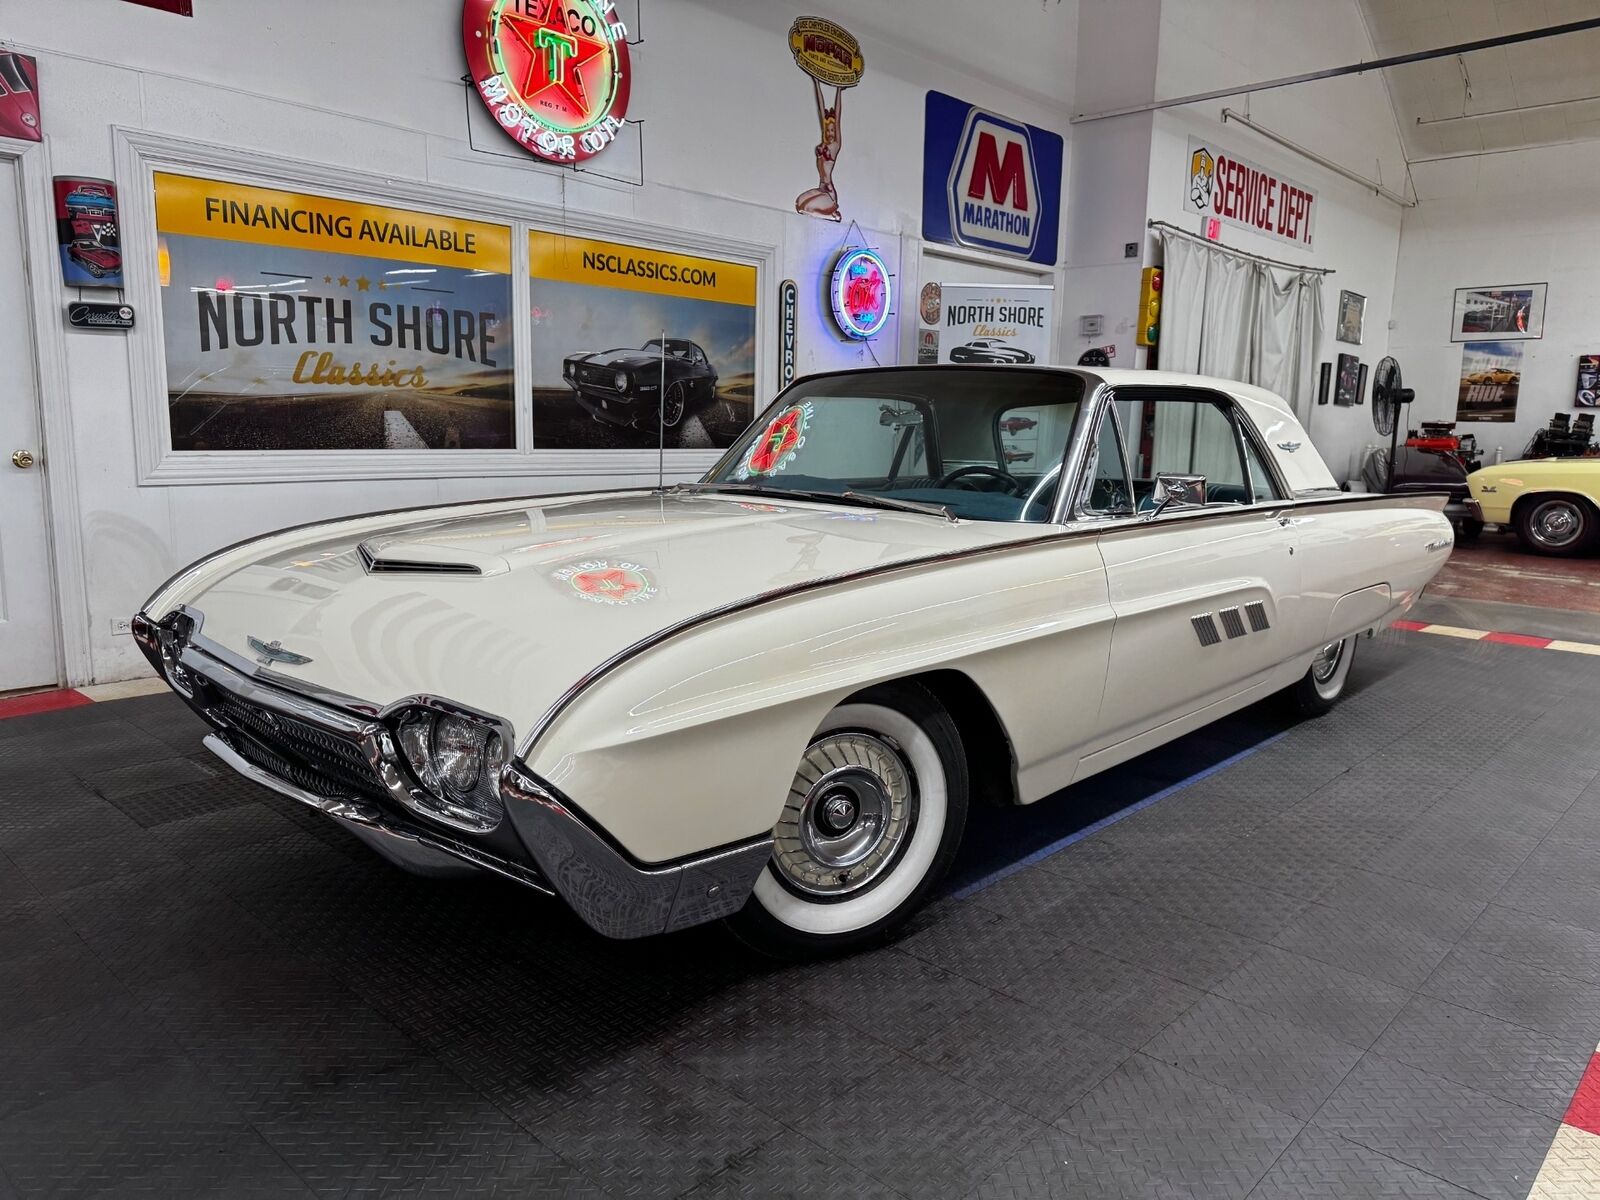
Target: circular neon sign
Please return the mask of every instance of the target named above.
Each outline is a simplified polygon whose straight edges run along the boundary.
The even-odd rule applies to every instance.
[[[532,155],[561,165],[589,159],[607,147],[623,127],[632,80],[626,27],[617,17],[613,0],[464,0],[462,40],[475,89],[503,132]]]
[[[851,339],[864,340],[877,335],[887,322],[892,307],[892,289],[889,270],[883,258],[871,248],[858,247],[845,250],[835,265],[830,290],[833,314],[840,331]]]

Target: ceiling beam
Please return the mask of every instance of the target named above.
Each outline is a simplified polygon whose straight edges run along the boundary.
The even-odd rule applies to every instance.
[[[1600,17],[1573,22],[1421,51],[1219,89],[1071,117],[1070,123],[1079,124],[1180,106],[1382,69],[1600,28]]]

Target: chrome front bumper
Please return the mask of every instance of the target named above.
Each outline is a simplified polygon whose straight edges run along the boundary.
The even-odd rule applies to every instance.
[[[383,710],[363,702],[295,689],[200,635],[201,613],[185,608],[181,622],[156,623],[142,613],[133,620],[135,639],[162,677],[215,731],[203,740],[207,748],[240,775],[334,818],[384,857],[413,873],[440,877],[486,871],[563,900],[594,930],[612,938],[631,938],[671,931],[729,915],[742,907],[772,852],[768,837],[670,863],[645,865],[632,861],[580,815],[569,801],[514,762],[503,769],[498,785],[510,824],[480,838],[432,823],[388,797],[398,787],[415,787],[414,780],[397,784],[391,775],[406,768],[394,759]],[[342,783],[310,758],[292,762],[284,745],[260,742],[249,724],[230,717],[230,706],[314,729],[353,762],[355,746],[372,768],[373,787],[355,786],[348,772]]]

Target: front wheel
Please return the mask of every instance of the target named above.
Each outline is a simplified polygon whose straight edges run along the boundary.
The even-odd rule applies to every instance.
[[[967,813],[968,779],[959,734],[947,711],[930,692],[916,684],[900,683],[871,688],[831,710],[800,758],[782,814],[774,829],[774,852],[744,908],[727,922],[737,937],[754,948],[777,957],[808,958],[856,950],[883,942],[931,896],[959,847]]]
[[[1595,540],[1595,522],[1593,512],[1583,500],[1568,495],[1529,500],[1519,507],[1515,516],[1515,527],[1519,538],[1525,547],[1537,553],[1562,557],[1574,556],[1584,551]]]
[[[1288,696],[1293,706],[1304,716],[1318,716],[1330,710],[1342,697],[1354,655],[1357,636],[1353,635],[1338,641],[1329,643],[1319,649],[1305,675],[1289,689]]]

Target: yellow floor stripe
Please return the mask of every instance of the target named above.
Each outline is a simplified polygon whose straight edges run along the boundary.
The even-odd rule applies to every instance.
[[[1558,1129],[1554,1140],[1529,1193],[1529,1200],[1591,1200],[1600,1195],[1600,1137],[1574,1126],[1563,1124]]]
[[[1488,631],[1468,629],[1438,624],[1428,624],[1422,632],[1471,640],[1480,640],[1487,635]]]

